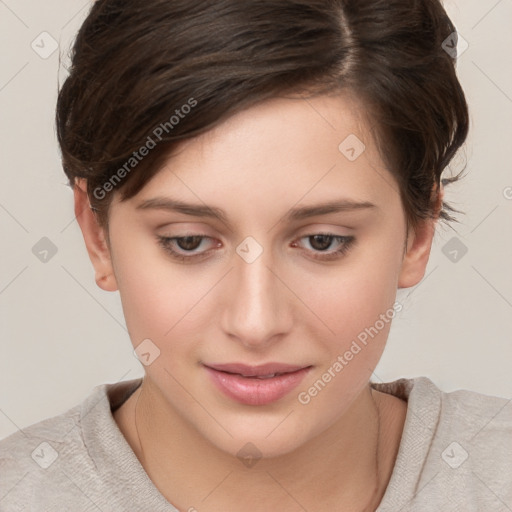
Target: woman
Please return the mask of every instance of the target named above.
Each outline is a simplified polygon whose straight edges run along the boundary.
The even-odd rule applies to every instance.
[[[76,39],[70,72],[58,96],[57,127],[64,168],[74,191],[76,213],[100,288],[119,292],[131,341],[145,371],[145,378],[98,386],[81,405],[2,440],[2,510],[292,511],[505,510],[512,508],[512,408],[509,400],[467,391],[444,393],[425,376],[377,385],[369,381],[384,349],[393,317],[402,309],[396,290],[417,285],[424,275],[437,222],[454,220],[443,198],[443,186],[457,179],[440,177],[468,134],[468,110],[454,67],[455,29],[438,1],[260,0],[256,1],[102,0],[95,2]]]

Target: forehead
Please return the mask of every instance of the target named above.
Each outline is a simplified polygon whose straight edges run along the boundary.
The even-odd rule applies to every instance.
[[[336,157],[341,151],[339,146],[345,139],[350,138],[355,142],[359,153],[363,143],[368,156],[381,166],[380,155],[376,154],[371,132],[371,122],[361,101],[347,92],[329,96],[301,97],[296,96],[273,98],[237,113],[213,129],[199,137],[185,141],[169,157],[181,160],[180,153],[194,152],[196,157],[202,153],[207,157],[220,156],[228,162],[232,156],[238,160],[243,152],[251,160],[258,156],[263,160],[268,160],[292,162],[296,160],[302,161],[303,157],[317,157],[319,151],[331,150]],[[265,154],[263,149],[274,149],[271,153]],[[352,156],[347,152],[345,156]]]
[[[164,166],[144,188],[132,199],[137,202],[166,194],[188,201],[223,204],[229,203],[240,210],[255,211],[259,208],[272,209],[278,204],[292,205],[298,202],[317,202],[321,200],[345,197],[353,200],[380,203],[388,201],[398,193],[398,186],[386,168],[376,146],[364,106],[354,96],[340,95],[308,98],[274,98],[242,111],[203,135],[183,142],[168,158]]]

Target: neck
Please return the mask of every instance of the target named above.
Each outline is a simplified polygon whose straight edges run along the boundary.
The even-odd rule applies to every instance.
[[[151,480],[167,500],[181,510],[198,510],[211,512],[244,508],[252,511],[316,509],[335,509],[341,502],[345,511],[364,512],[375,510],[387,486],[398,448],[405,412],[395,433],[389,429],[390,412],[385,397],[400,401],[388,395],[372,391],[369,386],[358,396],[340,420],[321,434],[291,453],[269,459],[261,459],[251,467],[244,466],[239,459],[219,450],[176,414],[147,380],[130,399],[131,404],[122,415],[119,409],[116,420]]]

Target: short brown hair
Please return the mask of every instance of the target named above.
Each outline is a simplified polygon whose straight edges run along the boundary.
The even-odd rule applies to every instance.
[[[440,212],[436,211],[438,185],[456,181],[461,175],[441,180],[441,175],[467,137],[469,119],[465,96],[455,73],[455,58],[443,49],[448,38],[452,48],[456,42],[456,31],[439,0],[198,0],[96,0],[79,31],[72,50],[70,72],[59,93],[56,112],[57,132],[65,172],[72,186],[76,178],[87,178],[89,200],[103,226],[108,226],[108,210],[114,190],[120,191],[121,201],[134,196],[157,173],[168,154],[182,141],[210,130],[231,115],[264,100],[293,92],[332,93],[348,90],[362,100],[376,131],[376,140],[387,167],[397,180],[408,223],[414,226],[422,219],[439,217],[451,222],[453,209],[444,201]]]

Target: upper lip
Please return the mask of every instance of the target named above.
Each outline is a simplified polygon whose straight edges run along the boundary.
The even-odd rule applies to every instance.
[[[219,371],[236,374],[239,374],[246,377],[256,377],[295,372],[309,367],[311,365],[293,365],[274,362],[264,364],[255,366],[239,363],[213,364],[205,364],[206,367]]]

